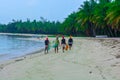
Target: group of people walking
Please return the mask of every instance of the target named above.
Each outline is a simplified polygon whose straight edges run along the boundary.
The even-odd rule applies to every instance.
[[[59,47],[62,47],[62,50],[64,52],[65,50],[68,50],[68,49],[71,50],[73,44],[73,39],[72,39],[72,36],[70,36],[70,38],[68,39],[68,43],[66,43],[66,40],[64,36],[62,36],[61,42],[59,41],[59,37],[57,35],[56,40],[53,41],[53,43],[51,44],[47,36],[45,41],[45,53],[48,53],[48,51],[50,49],[51,45],[52,45],[52,47],[54,47],[55,50],[55,53],[58,53]],[[53,44],[53,45],[52,44]]]

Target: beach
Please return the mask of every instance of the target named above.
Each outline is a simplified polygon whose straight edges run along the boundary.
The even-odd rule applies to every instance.
[[[60,53],[55,53],[53,48],[52,47],[48,54],[44,54],[44,51],[39,52],[21,57],[13,59],[0,63],[0,80],[120,80],[120,38],[86,38],[76,37],[72,39],[74,39],[74,43],[72,49],[72,50],[65,51],[64,54],[61,49],[60,47],[59,52]],[[51,41],[55,39],[56,38],[49,38],[50,40]]]

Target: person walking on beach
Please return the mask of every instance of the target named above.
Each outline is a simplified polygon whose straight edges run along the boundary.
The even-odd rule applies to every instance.
[[[66,41],[63,35],[62,38],[61,42],[62,50],[64,52],[66,45]]]
[[[70,37],[68,40],[69,49],[71,50],[73,44],[73,40],[71,34]]]
[[[54,46],[55,48],[55,53],[59,53],[58,52],[59,40],[57,36],[56,38]]]
[[[45,55],[47,51],[48,54],[48,52],[49,42],[48,37],[47,37],[45,41]]]

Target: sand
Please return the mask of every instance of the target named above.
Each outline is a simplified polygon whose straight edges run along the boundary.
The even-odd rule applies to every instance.
[[[119,38],[115,39],[110,39],[104,38],[106,39],[96,38],[74,38],[74,44],[72,48],[72,50],[65,51],[65,53],[62,52],[61,48],[59,49],[59,53],[55,53],[53,49],[50,50],[48,54],[44,54],[44,52],[37,53],[14,59],[1,63],[0,64],[0,80],[120,80],[120,40]],[[49,38],[52,40],[53,40],[53,38]]]

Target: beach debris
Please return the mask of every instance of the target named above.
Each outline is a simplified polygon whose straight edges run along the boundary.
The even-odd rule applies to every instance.
[[[0,65],[0,69],[3,69],[2,65],[1,67]]]
[[[90,74],[92,74],[92,71],[89,71]]]
[[[112,46],[111,48],[116,48],[116,46]]]
[[[18,60],[14,60],[17,61],[21,61],[25,59],[16,59]]]
[[[115,65],[111,65],[111,67],[116,67],[118,65],[113,64]]]
[[[110,61],[114,59],[115,58],[112,58],[104,60],[105,61]]]
[[[116,58],[120,58],[120,55],[116,55]]]
[[[5,67],[4,66],[2,63],[0,66],[0,70],[1,70]]]

